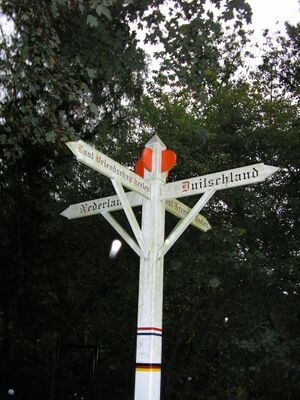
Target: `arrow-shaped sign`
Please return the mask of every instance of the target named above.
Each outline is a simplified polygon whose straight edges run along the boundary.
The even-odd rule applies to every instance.
[[[263,181],[277,171],[279,168],[260,163],[247,166],[215,173],[187,179],[173,182],[166,184],[162,193],[162,199],[171,199],[204,193],[209,190],[220,190],[251,184]]]
[[[61,215],[69,219],[75,219],[90,216],[96,215],[100,213],[115,211],[123,209],[123,207],[119,198],[116,194],[112,196],[110,196],[92,200],[71,205],[62,212]],[[126,193],[128,199],[130,203],[131,207],[140,206],[142,203],[142,197],[137,193],[132,191]]]
[[[186,217],[191,210],[192,209],[181,202],[175,199],[168,199],[170,200],[166,200],[165,206],[167,211],[171,213],[181,219]],[[212,228],[211,227],[211,226],[207,220],[203,215],[199,214],[192,220],[191,224],[197,228],[205,232]]]
[[[132,171],[113,160],[109,157],[98,151],[91,146],[82,141],[75,142],[66,142],[67,145],[79,161],[112,179],[118,180],[124,186],[139,193],[145,197],[150,198],[151,187],[145,180]]]
[[[80,218],[123,209],[119,196],[115,195],[114,196],[110,196],[79,203],[71,205],[62,212],[61,215],[69,219],[76,219]],[[175,199],[170,199],[165,202],[166,210],[177,217],[182,219],[191,211],[190,207]],[[198,214],[191,223],[195,227],[205,232],[212,228],[205,217],[200,214]],[[142,205],[142,197],[138,194],[134,192],[127,192],[126,195],[130,203],[131,207],[134,207]]]

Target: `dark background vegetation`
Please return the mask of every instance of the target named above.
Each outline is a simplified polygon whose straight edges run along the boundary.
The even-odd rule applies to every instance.
[[[286,32],[272,37],[265,33],[265,46],[259,52],[248,44],[252,37],[246,26],[251,19],[251,9],[244,0],[211,0],[216,10],[207,12],[204,1],[174,1],[167,17],[161,12],[164,1],[78,0],[2,0],[1,11],[15,28],[9,35],[2,26],[0,34],[1,76],[0,113],[0,238],[1,242],[0,295],[0,398],[8,398],[8,388],[16,390],[13,398],[23,400],[50,399],[54,357],[58,337],[63,345],[94,345],[100,340],[96,398],[107,400],[133,399],[139,258],[125,245],[114,261],[108,257],[111,241],[118,236],[101,216],[69,221],[59,215],[69,204],[113,194],[109,180],[77,162],[65,145],[65,141],[81,139],[93,144],[102,152],[132,168],[144,145],[155,132],[178,155],[178,163],[169,176],[170,181],[259,162],[280,167],[280,171],[265,183],[218,192],[202,212],[214,228],[206,234],[190,227],[165,258],[164,321],[162,395],[163,400],[270,400],[295,400],[300,397],[299,216],[299,26],[286,25]],[[66,351],[56,384],[55,400],[60,400],[57,385],[61,384],[65,399],[86,399],[91,365],[90,353]],[[136,30],[144,28],[149,44],[162,43],[164,47],[159,70],[149,75],[145,53],[138,45]],[[176,218],[167,214],[167,233],[176,224]],[[125,225],[125,217],[119,211],[115,216]],[[192,205],[195,199],[187,198],[185,204]]]

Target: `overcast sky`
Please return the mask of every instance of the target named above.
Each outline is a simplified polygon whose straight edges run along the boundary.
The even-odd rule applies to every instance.
[[[272,31],[283,28],[285,20],[295,24],[300,21],[300,10],[299,12],[300,5],[298,0],[247,0],[251,7],[253,12],[253,26],[257,33],[261,33],[263,29],[268,28]]]

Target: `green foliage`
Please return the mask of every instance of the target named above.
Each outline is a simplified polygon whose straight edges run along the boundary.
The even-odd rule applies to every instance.
[[[265,42],[266,50],[263,56],[263,61],[259,69],[260,78],[265,87],[265,92],[268,93],[271,101],[275,98],[280,98],[283,93],[292,100],[299,101],[299,85],[300,75],[298,62],[300,49],[299,48],[300,24],[293,26],[287,23],[286,26],[287,36],[281,35],[279,34],[275,42],[266,31],[266,44]]]
[[[245,1],[210,1],[210,7],[207,1],[195,1],[186,2],[182,1],[176,2],[175,6],[166,13],[162,13],[161,9],[156,10],[147,17],[148,27],[154,26],[147,35],[146,40],[152,44],[161,44],[162,50],[155,55],[161,60],[161,66],[157,77],[158,81],[178,92],[181,88],[188,89],[193,96],[199,101],[203,101],[217,83],[227,81],[234,76],[240,65],[242,48],[247,42],[246,32],[243,28],[245,22],[249,23],[251,19],[251,9]]]
[[[2,156],[13,161],[21,157],[24,153],[27,143],[41,145],[54,142],[59,147],[59,143],[78,138],[93,137],[103,115],[111,113],[115,115],[122,101],[135,101],[140,95],[145,64],[143,52],[138,48],[134,33],[130,32],[127,20],[131,12],[119,2],[90,2],[79,2],[53,1],[49,3],[39,2],[26,1],[19,2],[4,1],[2,7],[7,19],[13,23],[13,33],[8,37],[2,29],[1,56],[2,98],[0,103],[2,120],[0,135],[2,146]]]

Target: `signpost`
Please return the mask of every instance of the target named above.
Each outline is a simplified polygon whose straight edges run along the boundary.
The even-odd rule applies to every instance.
[[[216,191],[264,181],[268,177],[279,169],[262,163],[187,179],[166,184],[167,171],[174,165],[176,158],[175,153],[167,149],[158,137],[154,136],[147,144],[137,164],[138,175],[81,141],[66,143],[80,162],[85,164],[110,178],[117,195],[71,205],[61,214],[70,219],[99,214],[105,218],[140,257],[140,270],[136,358],[135,400],[160,400],[162,339],[163,266],[165,255],[185,230],[191,224],[205,232],[212,228],[207,220],[199,213]],[[110,213],[115,210],[124,210],[135,237],[135,241],[122,227]],[[182,219],[165,240],[165,210]],[[203,194],[192,209],[180,202],[176,198],[198,194]],[[140,227],[133,212],[132,207],[142,205],[142,222]],[[123,186],[129,188],[132,192],[125,192]]]

